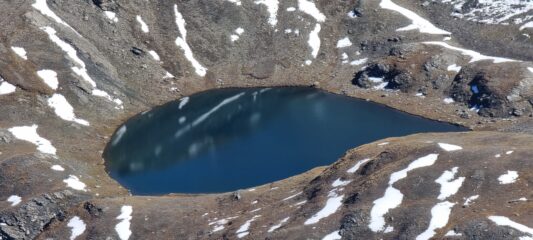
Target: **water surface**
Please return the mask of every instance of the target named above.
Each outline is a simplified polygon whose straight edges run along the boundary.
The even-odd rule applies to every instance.
[[[225,192],[259,185],[296,175],[316,167],[331,164],[351,148],[384,138],[426,132],[465,131],[460,127],[409,115],[378,104],[324,92],[313,88],[250,88],[213,90],[197,94],[179,101],[175,101],[129,119],[115,134],[104,152],[107,168],[111,176],[135,194],[141,195],[175,193],[202,193]]]

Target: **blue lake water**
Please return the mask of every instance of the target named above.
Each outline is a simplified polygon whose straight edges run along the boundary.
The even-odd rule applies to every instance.
[[[312,88],[293,87],[289,88],[273,88],[223,89],[206,91],[181,100],[168,103],[132,118],[117,130],[105,150],[106,167],[110,175],[134,194],[143,195],[174,193],[209,193],[233,191],[279,180],[302,173],[315,167],[332,164],[349,149],[384,138],[423,132],[465,131],[465,128],[409,115],[381,105],[344,96],[336,95]]]

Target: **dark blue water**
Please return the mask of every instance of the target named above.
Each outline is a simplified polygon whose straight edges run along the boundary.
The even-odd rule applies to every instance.
[[[193,95],[190,99],[172,102],[132,118],[115,133],[104,154],[109,174],[133,193],[138,195],[177,193],[207,193],[231,191],[263,184],[293,176],[319,166],[331,164],[351,148],[384,138],[422,132],[465,131],[461,127],[416,117],[376,104],[309,88],[284,88],[262,89],[253,88],[213,90]]]

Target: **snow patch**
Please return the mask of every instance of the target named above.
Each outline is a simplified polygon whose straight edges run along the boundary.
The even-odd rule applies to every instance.
[[[86,184],[80,181],[79,178],[73,175],[69,175],[69,178],[63,180],[63,182],[67,184],[67,187],[69,187],[76,190],[82,191],[86,191]]]
[[[230,36],[232,42],[237,41],[244,32],[244,29],[239,27],[240,28],[238,28],[234,31],[235,33]]]
[[[155,61],[159,61],[161,60],[160,57],[156,51],[152,50],[151,50],[148,52]]]
[[[77,118],[76,117],[73,111],[74,110],[72,106],[71,106],[63,95],[57,93],[47,100],[49,106],[54,109],[55,114],[62,119],[68,121],[76,122],[77,123],[85,126],[89,126],[89,122],[85,120]]]
[[[43,153],[55,155],[56,153],[56,148],[52,146],[50,141],[39,136],[37,132],[38,125],[34,125],[30,126],[13,127],[7,130],[14,135],[16,139],[27,141],[37,146],[37,150]]]
[[[507,173],[500,176],[499,176],[498,180],[500,184],[510,184],[516,182],[519,176],[517,172],[518,171],[507,171]]]
[[[322,240],[341,240],[342,236],[340,235],[340,231],[335,231],[323,237]]]
[[[372,82],[378,84],[373,87],[374,90],[382,90],[386,88],[388,84],[388,82],[385,82],[383,77],[368,77],[368,80]]]
[[[269,233],[274,231],[278,229],[291,218],[289,217],[285,217],[287,218],[282,219],[279,223],[271,227],[267,232],[269,232]]]
[[[366,63],[368,59],[366,58],[362,58],[364,59],[353,60],[355,61],[350,62],[350,65],[355,66],[360,65]]]
[[[405,31],[418,29],[422,33],[434,34],[441,35],[450,35],[451,33],[447,31],[438,28],[432,24],[432,23],[413,12],[396,4],[390,0],[382,0],[379,7],[390,10],[395,11],[401,14],[412,21],[412,24],[402,28],[396,30],[399,31]]]
[[[140,24],[141,28],[141,29],[144,33],[148,33],[149,32],[149,28],[147,24],[145,23],[140,15],[137,15],[136,17],[136,21]]]
[[[130,222],[132,219],[132,214],[133,210],[132,206],[131,206],[126,205],[121,207],[121,214],[115,219],[122,220],[115,226],[115,230],[119,236],[120,240],[128,240],[132,233],[130,229]]]
[[[529,21],[531,22],[528,22],[522,25],[519,29],[521,31],[527,28],[533,28],[533,21]]]
[[[29,59],[27,57],[27,53],[24,48],[20,47],[18,47],[12,46],[11,48],[13,51],[15,53],[20,57],[25,60]]]
[[[48,85],[51,89],[56,90],[57,90],[59,82],[58,84],[58,81],[57,74],[55,71],[47,69],[43,69],[45,70],[41,70],[37,71],[37,75],[44,81],[46,85]]]
[[[344,37],[346,38],[341,39],[337,42],[337,46],[335,47],[339,48],[343,48],[347,47],[352,46],[352,43],[348,37]]]
[[[299,11],[301,11],[311,16],[316,19],[317,22],[323,22],[326,20],[326,16],[322,13],[320,11],[316,6],[314,2],[305,0],[298,0],[298,7]]]
[[[453,65],[449,65],[447,68],[448,71],[459,72],[460,72],[460,71],[462,67],[455,64],[451,64]]]
[[[286,11],[291,12],[297,11],[296,10],[296,8],[294,7],[288,7],[286,10]]]
[[[422,42],[425,44],[432,45],[436,45],[456,51],[460,52],[464,55],[470,56],[471,58],[470,63],[478,61],[486,60],[490,60],[494,63],[512,62],[516,62],[516,60],[506,58],[487,56],[475,51],[456,47],[450,45],[444,42],[434,41],[429,41],[427,42]]]
[[[342,61],[342,64],[344,64],[348,63],[349,56],[345,53],[342,53],[341,57]]]
[[[352,180],[349,180],[343,181],[339,178],[337,179],[332,183],[332,187],[338,187],[345,186],[352,182]]]
[[[449,104],[454,103],[454,102],[453,98],[446,98],[442,101],[444,101],[444,103]]]
[[[76,217],[71,218],[68,223],[67,226],[71,228],[71,233],[70,240],[74,240],[75,239],[79,236],[83,234],[83,233],[86,229],[86,225],[78,216],[74,216]]]
[[[489,216],[488,218],[496,224],[501,226],[505,226],[513,228],[521,232],[526,233],[533,236],[533,228],[531,228],[527,226],[513,221],[506,217],[502,216]]]
[[[463,206],[467,206],[471,204],[470,203],[478,199],[479,197],[479,195],[474,195],[469,197],[465,200],[465,201],[463,205]]]
[[[465,179],[465,177],[460,177],[454,180],[456,173],[457,175],[458,167],[454,167],[450,171],[446,170],[439,178],[434,181],[439,184],[441,185],[439,197],[436,197],[440,200],[444,200],[450,196],[451,196],[457,193],[459,189],[462,185]]]
[[[431,219],[428,228],[422,233],[416,237],[416,240],[429,240],[434,236],[436,232],[435,230],[446,226],[448,222],[452,207],[456,204],[446,201],[445,202],[441,202],[434,206],[431,210]]]
[[[217,221],[209,222],[208,224],[209,226],[213,225],[213,230],[211,231],[215,232],[223,230],[225,227],[223,226],[229,222],[229,220],[235,219],[238,217],[234,216],[236,217],[229,217],[224,219],[216,220],[216,217],[215,220]]]
[[[104,14],[107,18],[116,23],[118,22],[118,17],[117,19],[116,13],[115,13],[111,11],[104,11]]]
[[[252,222],[254,221],[262,215],[255,215],[253,218],[245,222],[236,232],[238,238],[242,238],[248,235],[249,234],[248,230]]]
[[[462,233],[458,233],[453,230],[451,230],[447,232],[444,236],[454,237],[455,236],[462,236]]]
[[[40,12],[40,13],[48,17],[53,19],[54,21],[63,25],[69,28],[74,31],[77,35],[81,36],[78,32],[65,22],[52,11],[48,6],[46,0],[35,0],[35,3],[31,6]]]
[[[240,35],[244,33],[246,31],[242,28],[240,27],[236,29],[235,32],[236,33]]]
[[[241,0],[226,0],[226,1],[236,4],[237,6],[241,6],[242,4]]]
[[[0,95],[4,95],[12,93],[16,91],[16,87],[15,86],[11,84],[6,81],[4,81],[0,76]]]
[[[342,205],[342,201],[344,197],[344,195],[337,196],[334,192],[328,199],[323,209],[322,209],[304,222],[305,225],[315,224],[319,222],[320,220],[329,216],[335,213]]]
[[[455,145],[444,143],[438,143],[439,147],[446,151],[456,151],[464,149],[461,146]]]
[[[263,208],[256,208],[258,209],[251,210],[250,213],[253,213],[261,210]]]
[[[51,27],[42,27],[41,30],[45,31],[48,35],[51,41],[55,43],[59,47],[66,53],[68,58],[78,66],[75,66],[70,69],[77,75],[90,84],[93,88],[92,95],[102,97],[114,102],[118,105],[116,108],[122,109],[122,101],[117,98],[113,98],[106,92],[102,90],[97,89],[96,83],[88,74],[85,63],[77,56],[77,52],[75,48],[71,45],[61,39],[56,35],[56,31]]]
[[[348,173],[354,173],[364,164],[371,160],[370,158],[366,158],[368,159],[364,159],[357,162],[354,166],[347,170]]]
[[[347,16],[352,19],[358,18],[357,12],[354,10],[350,10],[352,11],[348,12]]]
[[[277,0],[258,0],[254,3],[258,5],[260,4],[265,5],[269,14],[269,18],[268,21],[271,26],[276,26],[278,21],[277,18],[277,14],[279,7],[279,1]]]
[[[303,201],[298,202],[290,206],[292,207],[299,206],[304,204],[307,203],[307,200],[303,200]]]
[[[172,78],[174,78],[174,75],[173,75],[167,71],[163,77],[163,79]]]
[[[283,199],[282,200],[282,201],[286,201],[291,199],[302,194],[304,192],[299,192],[295,194],[290,196]]]
[[[11,203],[11,206],[15,206],[19,204],[22,200],[20,196],[14,195],[10,195],[12,196],[8,197],[7,201]]]
[[[371,217],[369,227],[372,231],[376,232],[385,230],[385,215],[392,209],[396,208],[402,203],[403,199],[403,194],[397,189],[391,186],[396,182],[406,177],[409,172],[415,169],[430,166],[434,164],[438,158],[438,154],[430,154],[423,157],[417,159],[408,165],[408,167],[399,171],[392,173],[388,185],[389,185],[384,194],[384,196],[378,199],[373,202],[373,206],[370,213]]]
[[[312,50],[311,55],[312,53],[313,58],[316,58],[318,54],[320,48],[321,42],[319,35],[319,34],[321,30],[321,26],[320,24],[316,24],[314,30],[311,31],[309,35],[309,38],[308,43]]]
[[[105,91],[94,88],[93,87],[92,95],[101,97],[105,98],[109,101],[111,101],[115,103],[116,104],[115,109],[124,109],[123,104],[122,100],[121,100],[117,98],[113,98],[106,92]]]
[[[463,0],[439,0],[442,2],[451,4],[454,6],[454,10],[451,15],[455,17],[471,21],[489,24],[500,24],[504,25],[513,24],[520,24],[532,18],[532,17],[528,12],[533,9],[533,4],[526,0],[481,0],[473,2],[469,2],[469,7],[463,7],[467,1]]]
[[[55,171],[63,171],[65,170],[62,166],[58,165],[55,165],[51,166],[51,169]]]
[[[202,77],[204,77],[207,71],[207,69],[200,64],[194,57],[193,53],[190,47],[186,41],[187,33],[185,26],[186,26],[186,23],[182,15],[178,10],[177,4],[175,4],[174,7],[175,17],[175,21],[179,31],[181,37],[177,37],[175,41],[175,44],[183,50],[186,58],[192,65],[195,70],[196,74]]]

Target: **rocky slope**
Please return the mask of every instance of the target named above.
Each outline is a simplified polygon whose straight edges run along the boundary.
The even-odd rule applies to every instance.
[[[251,239],[388,239],[440,238],[461,239],[533,239],[531,155],[533,124],[533,73],[532,6],[530,1],[461,1],[353,0],[349,1],[201,0],[187,1],[53,0],[9,1],[0,2],[2,30],[0,39],[0,239],[64,238],[93,239],[234,239],[239,237]],[[464,125],[475,131],[469,133],[451,134],[425,134],[386,140],[386,145],[374,143],[349,151],[346,156],[333,165],[251,190],[215,195],[176,195],[145,197],[132,196],[106,174],[101,156],[105,145],[119,124],[129,117],[157,105],[203,90],[222,87],[277,86],[283,85],[312,85],[332,92],[379,102],[404,111],[430,118]],[[369,159],[352,170],[362,159]]]

